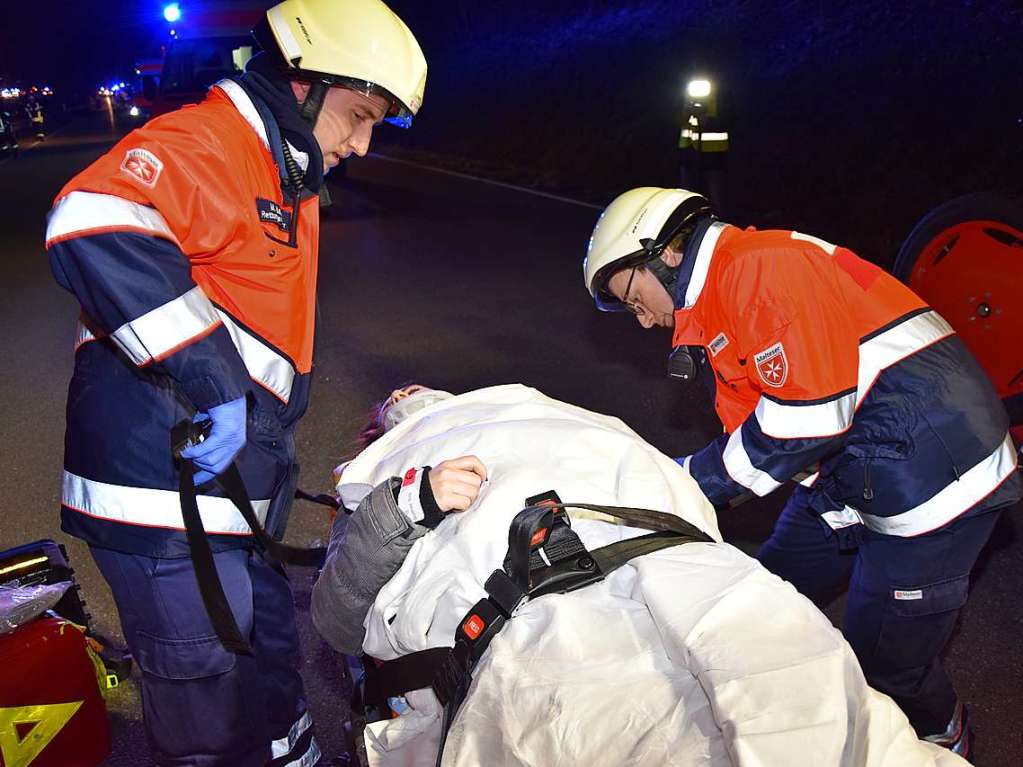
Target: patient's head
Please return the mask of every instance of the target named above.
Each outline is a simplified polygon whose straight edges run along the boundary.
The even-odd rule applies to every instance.
[[[393,391],[380,407],[379,418],[385,432],[393,428],[414,414],[438,402],[453,397],[451,393],[418,384],[413,384]]]
[[[440,401],[455,396],[448,392],[431,388],[421,384],[408,384],[392,391],[390,395],[371,410],[368,421],[359,434],[359,446],[363,449],[387,432],[412,415]]]
[[[439,401],[453,397],[451,393],[419,384],[408,384],[393,390],[387,398],[372,407],[368,415],[367,423],[361,429],[354,449],[334,471],[335,481],[339,479],[344,467],[366,448],[390,430],[413,414],[422,410]]]

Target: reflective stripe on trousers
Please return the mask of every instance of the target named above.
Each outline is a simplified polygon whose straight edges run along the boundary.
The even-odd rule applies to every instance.
[[[271,756],[272,760],[267,767],[311,767],[316,764],[322,755],[315,738],[310,735],[307,743],[303,736],[312,726],[312,718],[307,710],[294,724],[286,737],[271,742]]]

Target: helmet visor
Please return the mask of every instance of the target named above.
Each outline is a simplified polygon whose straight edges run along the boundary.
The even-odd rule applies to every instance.
[[[323,76],[324,82],[333,87],[341,87],[366,96],[376,95],[385,99],[389,105],[383,121],[404,129],[410,128],[414,114],[410,109],[388,90],[371,82],[336,76]]]

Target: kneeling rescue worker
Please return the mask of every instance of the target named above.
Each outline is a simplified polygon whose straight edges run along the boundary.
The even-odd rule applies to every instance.
[[[1021,483],[1005,410],[982,370],[946,321],[896,279],[846,249],[801,232],[743,230],[716,220],[706,198],[684,190],[647,187],[624,192],[604,210],[593,232],[584,264],[585,284],[601,311],[632,311],[643,328],[673,327],[673,368],[685,377],[702,376],[710,384],[725,433],[695,454],[679,459],[714,504],[721,507],[745,494],[766,495],[804,471],[808,475],[794,491],[757,558],[811,599],[821,600],[850,577],[844,631],[870,683],[897,701],[921,736],[967,755],[972,741],[965,712],[938,658],[967,599],[969,574],[1002,509],[1021,498]]]
[[[287,0],[270,9],[254,33],[263,50],[240,75],[216,83],[203,103],[163,116],[133,132],[61,190],[48,221],[47,246],[55,279],[78,298],[82,311],[69,398],[62,500],[62,530],[87,542],[115,597],[127,643],[141,669],[145,725],[155,760],[160,765],[212,766],[313,765],[320,761],[301,681],[292,594],[281,566],[262,557],[250,528],[220,487],[222,471],[237,465],[257,515],[272,538],[282,538],[297,480],[293,429],[306,408],[312,363],[319,221],[318,196],[326,172],[350,154],[365,155],[374,126],[385,120],[407,128],[421,104],[427,69],[421,49],[408,27],[379,0]],[[200,595],[185,535],[170,433],[175,423],[194,417],[212,424],[208,438],[184,451],[197,470],[198,507],[228,604],[252,652],[228,652],[215,634]]]

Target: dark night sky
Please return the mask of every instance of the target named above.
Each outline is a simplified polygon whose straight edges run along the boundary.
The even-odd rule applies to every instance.
[[[0,0],[0,78],[11,83],[51,85],[59,90],[88,92],[115,78],[126,78],[137,59],[159,56],[161,44],[167,40],[170,26],[163,18],[162,11],[168,0]],[[388,5],[419,30],[424,20],[434,23],[439,14],[461,20],[476,4],[475,0],[430,1],[428,9],[424,0],[389,0]],[[184,16],[179,28],[198,17],[200,11],[209,9],[246,12],[265,10],[278,0],[178,0]],[[519,0],[528,4],[536,0]]]
[[[60,91],[72,90],[90,91],[103,82],[116,77],[127,77],[136,59],[158,55],[161,42],[166,39],[169,27],[162,17],[163,0],[0,0],[0,76],[13,81],[20,80],[25,84],[49,84]],[[197,6],[266,8],[273,0],[241,3],[212,0],[181,0],[180,4],[186,15]]]

